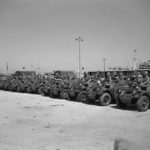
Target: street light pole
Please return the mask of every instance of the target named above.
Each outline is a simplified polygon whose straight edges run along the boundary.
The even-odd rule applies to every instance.
[[[9,66],[8,68],[8,61],[6,64],[6,71],[8,75]]]
[[[81,76],[81,50],[80,45],[82,41],[83,43],[83,38],[79,36],[80,37],[76,38],[76,41],[80,42],[79,43],[79,79]]]
[[[105,64],[106,58],[103,58],[104,64],[104,78],[105,76]]]
[[[135,72],[137,65],[136,63],[137,59],[136,54],[137,52],[135,48],[134,53],[133,64],[133,68],[134,72]]]

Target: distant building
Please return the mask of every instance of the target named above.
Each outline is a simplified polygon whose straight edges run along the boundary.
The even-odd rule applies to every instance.
[[[74,71],[68,70],[55,70],[54,72],[53,70],[54,76],[58,76],[61,77],[61,76],[65,78],[69,78],[71,76],[75,76],[75,75]]]
[[[139,66],[139,68],[137,69],[144,70],[150,70],[150,60],[148,60],[148,61],[140,63]]]
[[[131,69],[127,68],[118,66],[114,67],[110,67],[109,70],[110,71],[129,71]]]
[[[31,74],[35,75],[37,73],[34,71],[17,71],[16,70],[15,75],[19,76],[24,75],[33,75]]]

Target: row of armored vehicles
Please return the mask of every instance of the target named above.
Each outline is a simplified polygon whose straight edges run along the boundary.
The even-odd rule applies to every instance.
[[[13,75],[2,77],[0,80],[0,89],[3,90],[15,92],[26,93],[30,93],[43,95],[48,96],[52,98],[56,98],[70,100],[87,103],[93,104],[97,104],[103,106],[107,106],[112,103],[116,103],[117,107],[120,108],[124,109],[126,106],[131,105],[136,105],[137,110],[140,111],[146,111],[149,109],[150,105],[150,93],[149,84],[143,84],[139,83],[136,79],[136,77],[120,79],[116,77],[110,81],[109,82],[105,80],[102,81],[101,78],[88,77],[84,78],[78,78],[74,77],[66,78],[61,78],[53,76],[45,76],[32,74],[30,75]]]

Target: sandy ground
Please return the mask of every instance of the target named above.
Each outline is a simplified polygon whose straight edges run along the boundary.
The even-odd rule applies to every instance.
[[[94,105],[89,105],[81,103],[68,101],[64,100],[54,99],[38,95],[23,94],[19,93],[15,93],[0,91],[0,150],[113,150],[113,145],[115,137],[124,137],[132,140],[143,145],[143,150],[150,150],[150,109],[146,112],[139,112],[134,108],[129,108],[126,110],[121,110],[116,108],[114,104],[107,107],[103,107]]]

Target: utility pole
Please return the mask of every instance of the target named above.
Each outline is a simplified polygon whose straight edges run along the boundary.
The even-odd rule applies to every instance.
[[[79,37],[75,39],[75,40],[79,42],[79,79],[81,76],[81,46],[80,45],[82,41],[83,43],[83,38],[79,36]]]

